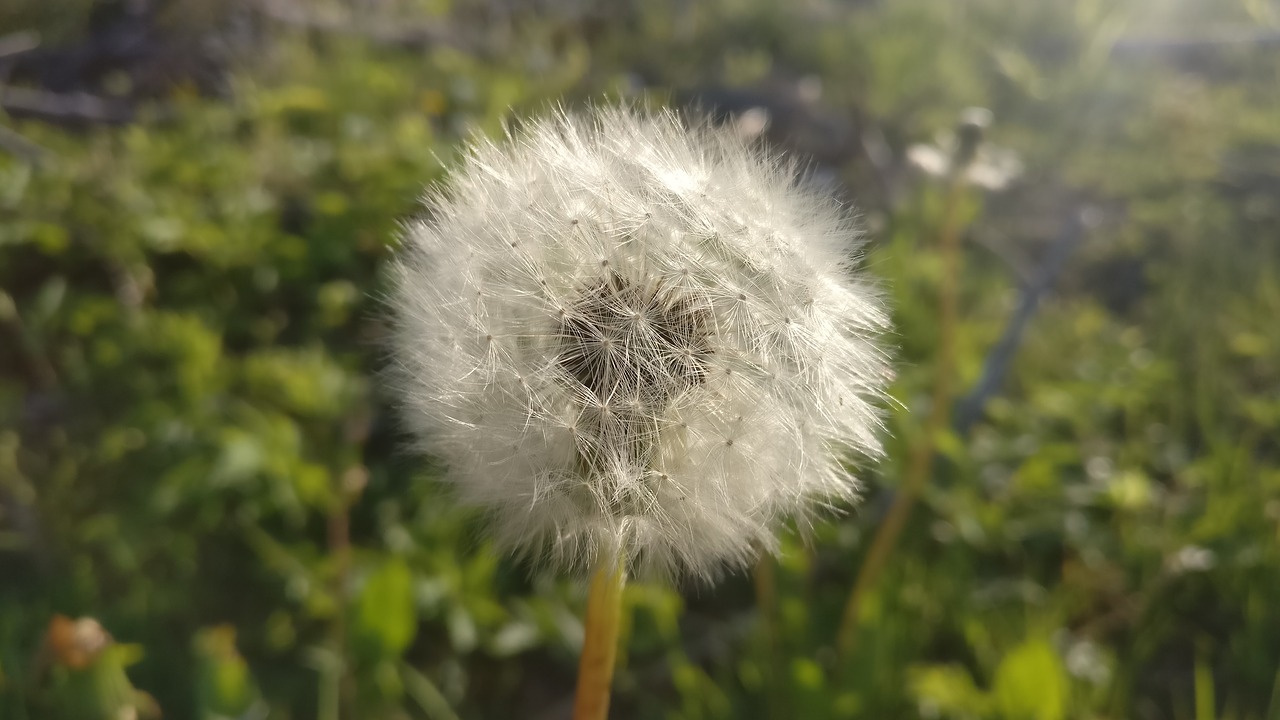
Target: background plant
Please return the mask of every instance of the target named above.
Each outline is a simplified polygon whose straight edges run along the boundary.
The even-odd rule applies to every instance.
[[[404,454],[375,381],[382,328],[373,309],[392,232],[466,133],[491,132],[552,100],[651,91],[651,101],[767,111],[766,139],[814,158],[814,172],[860,205],[873,240],[868,263],[892,297],[900,359],[889,461],[875,473],[863,510],[792,543],[773,571],[772,623],[760,622],[752,577],[736,576],[716,588],[629,587],[629,654],[614,697],[618,717],[911,717],[988,718],[1273,718],[1280,707],[1280,613],[1276,613],[1280,389],[1279,130],[1275,6],[1261,2],[805,2],[717,1],[580,5],[441,2],[150,4],[151,55],[118,59],[103,73],[58,72],[63,56],[7,55],[0,182],[0,718],[53,717],[57,658],[39,650],[54,614],[95,617],[117,640],[110,659],[170,717],[497,717],[566,715],[579,636],[583,591],[496,560],[466,518],[439,501],[434,469]],[[837,669],[832,642],[848,592],[919,433],[933,379],[945,185],[909,168],[907,148],[949,130],[967,105],[994,111],[986,141],[1018,155],[1023,175],[1001,193],[969,188],[956,209],[963,250],[953,431],[938,439],[938,462],[880,578],[862,605],[855,656]],[[82,2],[83,12],[22,1],[0,8],[0,32],[37,29],[43,49],[82,46],[128,14],[115,4]],[[1039,298],[1002,376],[976,414],[970,401],[1026,298]],[[105,117],[61,117],[36,93],[93,92]],[[759,129],[759,112],[739,121],[744,133]]]

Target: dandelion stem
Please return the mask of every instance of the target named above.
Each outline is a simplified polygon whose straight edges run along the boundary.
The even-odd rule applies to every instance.
[[[573,720],[603,720],[607,717],[616,658],[621,617],[621,601],[625,575],[623,563],[611,557],[601,562],[594,573],[590,584],[586,614],[584,643],[580,659]]]
[[[909,518],[915,503],[932,472],[938,435],[945,430],[950,416],[953,399],[953,375],[955,363],[956,327],[958,323],[958,289],[960,264],[959,209],[964,187],[957,174],[951,179],[947,192],[939,243],[943,266],[938,291],[938,341],[931,406],[920,437],[911,450],[901,484],[889,510],[874,536],[866,557],[860,568],[844,610],[837,636],[837,649],[841,664],[845,665],[853,658],[862,607],[867,595],[875,585]]]

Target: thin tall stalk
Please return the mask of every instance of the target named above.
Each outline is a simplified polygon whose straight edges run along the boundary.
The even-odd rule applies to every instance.
[[[938,438],[948,427],[953,407],[961,259],[959,210],[965,189],[964,174],[980,140],[982,128],[961,125],[961,145],[956,150],[949,175],[938,243],[942,266],[937,298],[938,342],[930,407],[919,439],[911,448],[902,482],[886,516],[876,532],[847,601],[837,635],[837,650],[841,665],[847,665],[854,653],[862,608],[867,595],[876,584],[903,531],[917,500],[933,470]]]
[[[350,533],[350,519],[351,509],[359,499],[368,479],[362,468],[356,467],[336,474],[335,503],[328,517],[327,528],[328,553],[334,564],[333,593],[337,600],[335,613],[330,625],[330,643],[333,654],[333,666],[322,676],[321,709],[320,717],[326,720],[350,720],[356,717],[355,698],[356,690],[355,679],[350,672],[347,604],[349,599],[352,552]]]
[[[754,580],[757,606],[760,619],[766,660],[765,685],[769,717],[775,719],[785,717],[784,693],[786,689],[783,668],[780,659],[782,655],[782,641],[777,594],[777,561],[770,553],[763,553],[757,563],[754,572]]]
[[[574,707],[574,720],[603,720],[607,718],[617,654],[619,631],[621,623],[621,601],[625,578],[624,564],[616,559],[608,559],[599,564],[591,580],[586,614],[584,643],[580,659]]]

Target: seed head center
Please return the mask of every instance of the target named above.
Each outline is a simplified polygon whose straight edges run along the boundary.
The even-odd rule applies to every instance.
[[[560,365],[564,371],[601,401],[615,401],[649,414],[660,411],[679,394],[703,382],[707,377],[712,319],[709,307],[698,296],[655,280],[636,281],[612,271],[588,285],[560,318]]]

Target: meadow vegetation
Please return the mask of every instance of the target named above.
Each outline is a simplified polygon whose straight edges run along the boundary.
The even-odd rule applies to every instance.
[[[865,502],[788,539],[783,555],[713,586],[630,585],[614,718],[926,718],[1016,720],[1275,720],[1280,707],[1280,7],[1264,1],[837,0],[579,3],[423,0],[337,3],[176,1],[145,3],[154,56],[65,78],[66,55],[0,57],[0,141],[0,718],[119,718],[122,707],[173,718],[561,718],[570,706],[585,589],[496,556],[436,482],[442,467],[408,453],[379,374],[385,366],[384,270],[400,224],[471,133],[494,134],[553,103],[613,100],[766,112],[761,133],[771,145],[809,157],[812,175],[857,207],[869,235],[866,263],[892,303],[897,376],[886,412],[888,459],[864,464]],[[81,46],[129,13],[118,3],[17,1],[0,10],[0,36],[34,29],[42,51]],[[914,503],[842,630],[854,582],[922,444],[937,451]],[[963,177],[917,160],[955,153],[947,138],[965,107],[989,108],[992,118]],[[939,319],[948,232],[959,245],[954,324]],[[957,399],[930,436],[925,425],[942,356]],[[51,98],[89,92],[116,115],[55,114]],[[103,631],[115,641],[85,658],[79,645]]]

